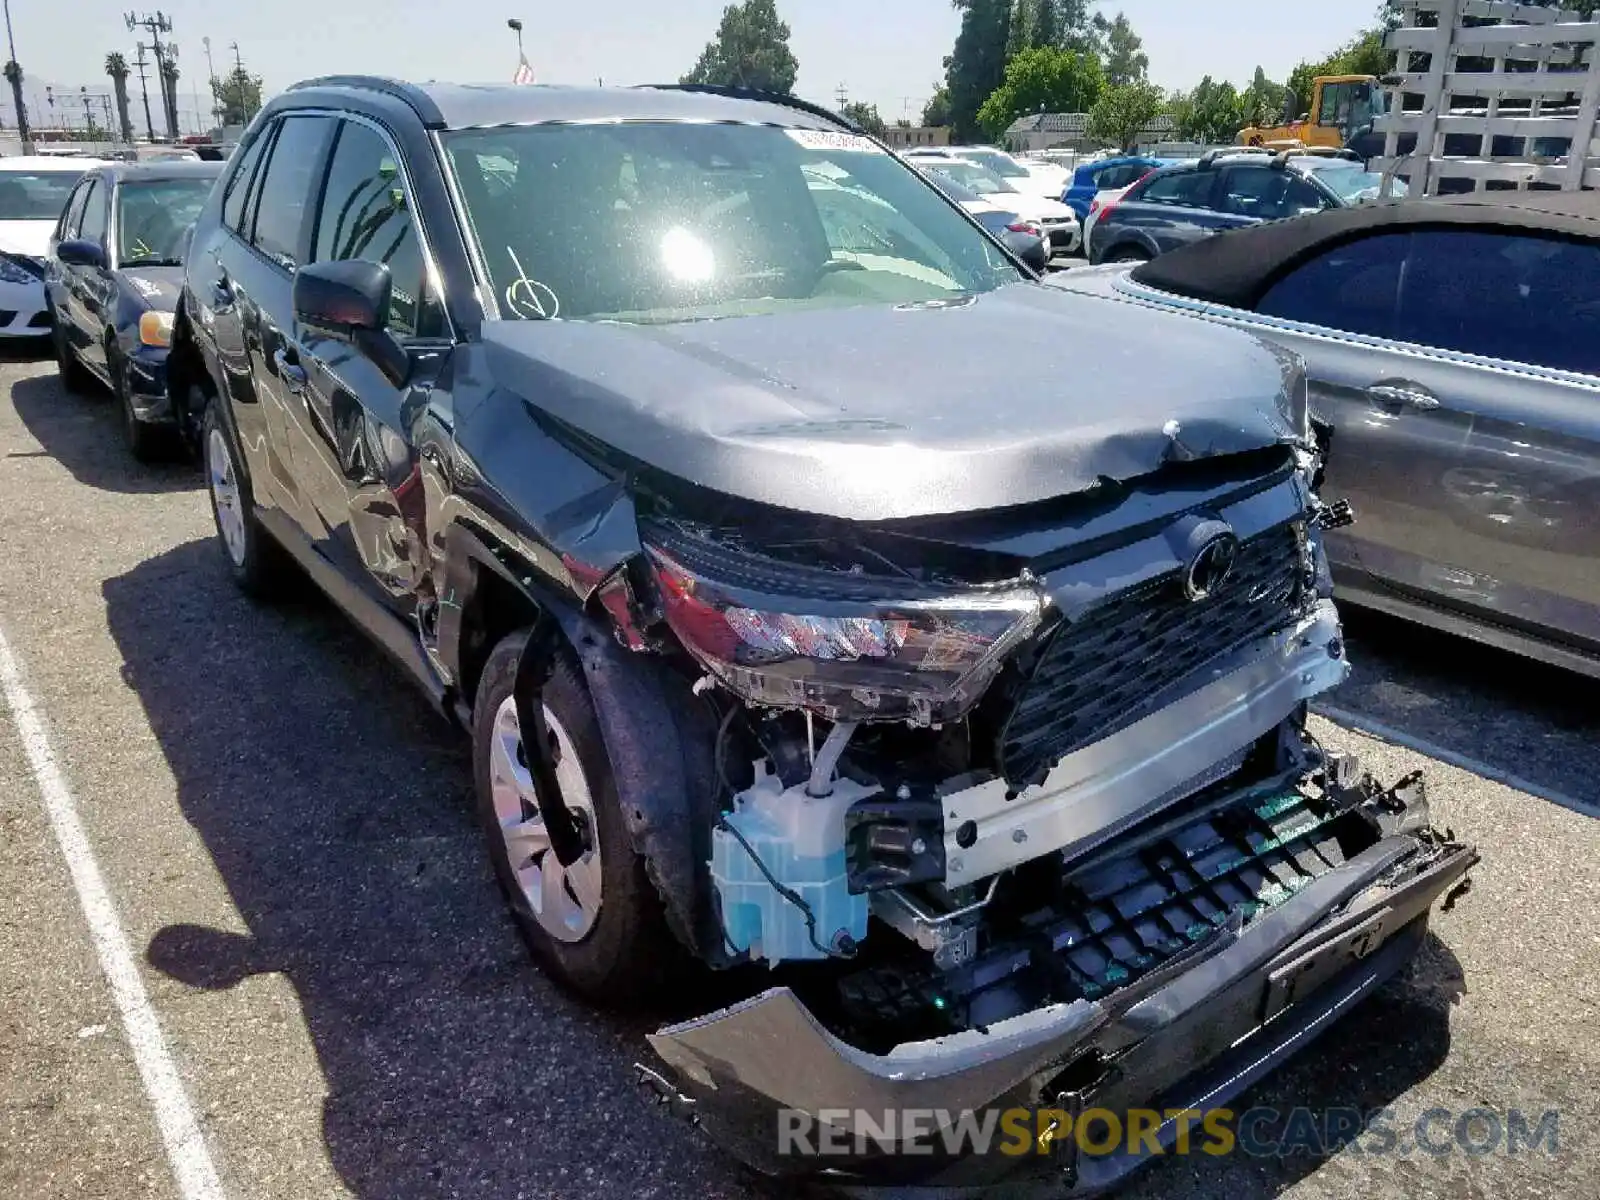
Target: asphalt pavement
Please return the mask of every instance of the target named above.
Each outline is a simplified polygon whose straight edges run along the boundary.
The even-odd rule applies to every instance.
[[[774,1197],[788,1193],[747,1175],[635,1091],[630,1070],[656,1017],[600,1013],[563,995],[531,967],[501,904],[473,822],[465,745],[333,608],[309,592],[268,607],[245,601],[223,576],[199,472],[193,465],[139,466],[123,450],[108,400],[63,394],[46,361],[0,363],[0,613],[11,714],[0,722],[0,1196],[45,1200],[256,1198]],[[1408,743],[1383,742],[1319,718],[1324,741],[1359,751],[1383,778],[1426,768],[1438,821],[1481,846],[1473,891],[1441,914],[1418,962],[1247,1099],[1250,1105],[1392,1107],[1400,1130],[1430,1108],[1560,1111],[1557,1151],[1427,1154],[1402,1137],[1399,1153],[1172,1159],[1143,1174],[1126,1195],[1216,1198],[1561,1197],[1600,1193],[1600,1002],[1600,716],[1593,686],[1466,644],[1351,615],[1355,678],[1335,698],[1337,716]],[[105,905],[81,903],[85,880],[100,880]],[[126,979],[115,971],[117,936],[132,958]],[[83,839],[62,838],[69,808]]]

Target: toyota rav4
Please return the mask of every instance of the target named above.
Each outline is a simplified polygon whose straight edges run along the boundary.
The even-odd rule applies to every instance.
[[[595,1000],[647,998],[694,962],[767,978],[744,1002],[659,1031],[641,1080],[747,1162],[770,1173],[823,1172],[841,1185],[977,1189],[1019,1172],[1089,1188],[1117,1179],[1138,1156],[1089,1157],[1042,1130],[1037,1154],[901,1156],[879,1135],[827,1161],[784,1154],[779,1124],[796,1112],[855,1137],[872,1112],[1220,1103],[1302,1044],[1417,950],[1434,900],[1461,880],[1476,854],[1430,826],[1419,780],[1384,787],[1307,734],[1307,702],[1348,673],[1320,532],[1350,517],[1317,501],[1321,448],[1299,360],[1240,333],[1048,288],[911,167],[835,115],[788,98],[679,87],[595,90],[448,87],[339,76],[302,83],[271,102],[253,123],[196,225],[168,371],[178,408],[199,430],[223,560],[243,588],[259,594],[297,562],[469,732],[486,844],[517,923],[550,973]],[[1122,391],[1063,388],[1086,373],[1139,381]]]

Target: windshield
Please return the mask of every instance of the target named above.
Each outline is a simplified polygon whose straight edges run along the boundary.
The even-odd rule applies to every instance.
[[[1380,173],[1366,171],[1361,165],[1350,163],[1315,168],[1315,173],[1318,179],[1348,204],[1380,198],[1382,178]],[[1408,192],[1406,182],[1396,178],[1391,185],[1391,197],[1404,198]]]
[[[928,163],[928,169],[938,172],[981,196],[997,194],[1016,194],[1017,190],[999,176],[983,167],[965,162],[935,162]]]
[[[726,124],[630,122],[600,125],[555,124],[456,131],[443,139],[464,200],[467,223],[489,272],[504,316],[526,319],[555,318],[656,323],[771,313],[795,309],[929,301],[987,291],[1024,278],[1005,256],[921,178],[869,139],[835,132]]]
[[[1007,178],[1028,178],[1030,174],[1027,169],[1008,155],[998,150],[978,149],[963,149],[955,152],[962,157],[977,162],[995,174]]]
[[[181,265],[186,231],[197,219],[209,195],[213,180],[208,177],[142,182],[124,182],[119,189],[118,218],[118,247],[121,266]]]
[[[71,189],[84,172],[82,167],[73,170],[29,172],[0,171],[0,220],[56,220],[60,217]]]

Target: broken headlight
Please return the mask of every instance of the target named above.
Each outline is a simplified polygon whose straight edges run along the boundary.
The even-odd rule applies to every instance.
[[[1009,653],[1037,628],[1043,607],[1038,592],[1021,586],[902,601],[809,597],[788,599],[703,577],[657,547],[648,548],[666,620],[684,647],[720,682],[753,704],[810,708],[834,720],[909,720],[920,723],[951,721],[965,714],[987,689]]]

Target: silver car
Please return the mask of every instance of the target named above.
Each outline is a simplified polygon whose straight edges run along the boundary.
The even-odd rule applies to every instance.
[[[1498,192],[1346,209],[1230,232],[1142,265],[1072,272],[1052,284],[1179,312],[1248,330],[1301,354],[1309,366],[1314,411],[1333,428],[1325,497],[1350,501],[1357,521],[1326,539],[1341,598],[1600,677],[1600,197],[1591,192]]]

